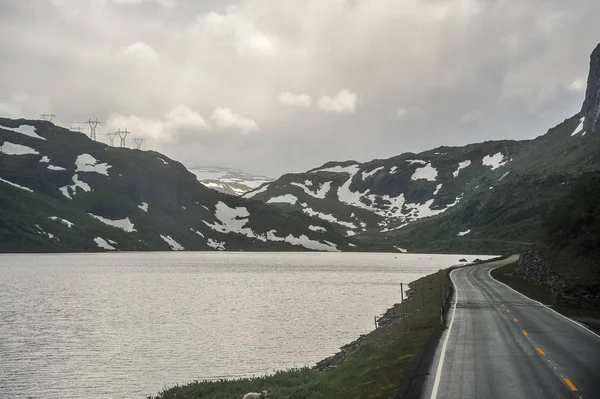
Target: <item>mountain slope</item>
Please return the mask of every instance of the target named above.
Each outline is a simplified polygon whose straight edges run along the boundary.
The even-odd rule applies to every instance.
[[[241,195],[257,188],[263,184],[275,180],[265,176],[254,175],[240,171],[236,169],[220,167],[216,167],[194,166],[187,169],[194,174],[200,182],[205,186],[226,194],[235,195]]]
[[[0,251],[93,251],[107,249],[130,250],[212,250],[216,249],[239,250],[351,250],[350,243],[326,223],[317,221],[301,213],[290,212],[255,201],[229,196],[204,187],[183,165],[156,152],[110,147],[90,140],[86,135],[58,127],[49,122],[0,118]]]
[[[365,244],[387,243],[414,251],[464,251],[493,252],[518,250],[536,240],[541,232],[540,216],[547,212],[551,204],[563,196],[572,184],[582,173],[600,170],[600,128],[598,121],[600,111],[600,45],[592,55],[587,94],[582,111],[534,140],[514,141],[491,141],[459,147],[442,147],[417,154],[406,153],[389,159],[360,163],[354,161],[331,162],[303,173],[286,175],[243,196],[279,205],[282,209],[295,209],[334,223]]]

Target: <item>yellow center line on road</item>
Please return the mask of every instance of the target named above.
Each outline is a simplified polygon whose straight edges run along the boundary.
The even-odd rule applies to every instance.
[[[528,334],[525,330],[524,331],[523,329],[523,333],[527,338]]]
[[[538,347],[537,349],[536,347],[537,350],[541,355],[545,355],[545,353],[542,349]]]
[[[513,319],[515,320],[513,321],[518,322],[518,319],[516,318]]]
[[[574,384],[573,384],[569,378],[564,378],[564,380],[570,388],[572,391],[577,392],[578,390]]]

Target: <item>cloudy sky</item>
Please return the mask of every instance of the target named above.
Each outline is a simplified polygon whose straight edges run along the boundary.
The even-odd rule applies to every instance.
[[[158,150],[188,165],[221,165],[273,176],[315,167],[329,160],[386,158],[407,151],[419,151],[442,145],[458,145],[491,139],[535,137],[578,111],[584,95],[589,55],[600,39],[599,0],[112,0],[0,0],[0,116],[37,118],[43,112],[55,112],[58,124],[66,126],[96,117],[103,122],[98,139],[106,140],[103,133],[126,128],[136,137],[145,137],[147,148]]]

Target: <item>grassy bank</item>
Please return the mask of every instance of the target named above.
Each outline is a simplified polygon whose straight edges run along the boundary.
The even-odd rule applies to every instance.
[[[591,309],[570,305],[561,300],[557,301],[556,295],[550,290],[525,280],[515,274],[517,264],[513,263],[493,270],[491,272],[492,277],[499,281],[504,283],[530,298],[550,306],[555,310],[565,315],[583,322],[596,330],[600,330],[600,310]]]
[[[247,379],[212,381],[196,381],[186,385],[173,387],[158,394],[155,399],[174,399],[195,398],[222,399],[241,398],[246,392],[268,390],[270,398],[302,399],[321,398],[392,398],[398,395],[400,391],[406,392],[411,387],[411,380],[423,377],[415,370],[427,367],[427,356],[424,351],[437,343],[436,334],[440,334],[440,307],[450,292],[452,285],[448,276],[448,271],[444,270],[422,278],[410,284],[409,298],[402,304],[397,304],[386,312],[379,320],[379,328],[343,348],[340,353],[319,363],[320,371],[308,368],[283,371],[267,376]]]

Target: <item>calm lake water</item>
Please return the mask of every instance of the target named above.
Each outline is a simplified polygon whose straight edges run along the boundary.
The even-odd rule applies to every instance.
[[[393,304],[400,301],[400,282],[407,283],[427,274],[458,263],[460,255],[277,253],[132,253],[29,255],[0,255],[0,398],[143,398],[166,387],[198,379],[260,375],[280,369],[310,365],[336,352],[337,348],[374,329],[373,316],[380,315]],[[477,256],[464,256],[471,261]]]

